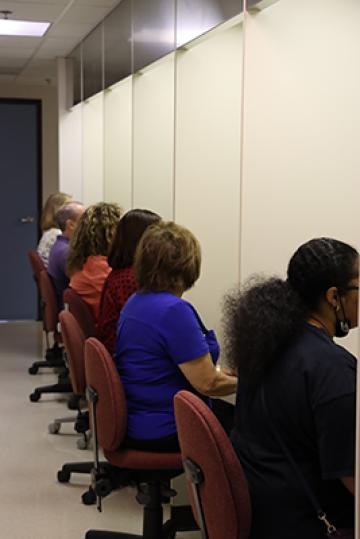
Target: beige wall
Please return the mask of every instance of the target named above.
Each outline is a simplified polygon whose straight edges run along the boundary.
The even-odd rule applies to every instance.
[[[360,54],[360,34],[357,27],[360,17],[360,3],[356,0],[318,0],[314,3],[310,0],[283,0],[263,12],[248,17],[247,24],[244,133],[244,155],[241,254],[241,273],[243,278],[254,272],[284,275],[289,257],[300,244],[314,237],[323,236],[334,237],[360,247],[360,214],[358,210],[360,158],[359,146],[360,134],[360,76],[358,65]],[[351,331],[351,337],[343,341],[353,352],[357,352],[357,335]]]
[[[52,86],[43,86],[27,85],[7,83],[0,83],[0,97],[5,98],[38,99],[42,101],[42,171],[43,179],[42,183],[43,199],[45,201],[48,195],[58,190],[58,114],[57,89]]]
[[[264,10],[246,15],[245,26],[238,20],[219,28],[181,50],[124,82],[125,87],[105,96],[105,116],[93,117],[96,135],[86,135],[86,152],[82,173],[83,193],[97,185],[99,197],[105,171],[105,196],[115,192],[120,204],[148,206],[192,229],[201,241],[204,260],[201,279],[189,294],[210,326],[220,328],[221,300],[225,290],[254,272],[284,275],[288,259],[299,244],[315,236],[333,236],[360,246],[358,212],[360,156],[357,145],[360,138],[359,72],[360,40],[357,23],[360,19],[360,5],[357,0],[301,0],[280,0]],[[355,333],[345,343],[352,351],[356,351]],[[77,121],[84,127],[84,114],[77,114]],[[91,171],[91,183],[84,173],[86,169]],[[243,73],[244,39],[245,43],[245,68]],[[99,136],[103,128],[105,140]]]
[[[207,325],[216,329],[219,335],[222,297],[227,289],[239,280],[240,222],[240,159],[241,137],[242,73],[242,25],[239,24],[222,32],[216,33],[211,39],[201,40],[189,49],[178,53],[176,96],[177,94],[176,122],[175,215],[176,221],[190,228],[198,238],[202,247],[202,272],[198,283],[186,295],[197,307]]]

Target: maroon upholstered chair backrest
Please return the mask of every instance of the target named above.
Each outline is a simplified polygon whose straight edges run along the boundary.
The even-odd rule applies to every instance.
[[[250,498],[246,479],[239,460],[228,437],[217,419],[207,405],[198,397],[188,391],[180,391],[175,397],[175,414],[182,456],[182,460],[190,459],[202,469],[204,480],[200,487],[200,495],[209,539],[247,539],[249,536],[251,520],[251,511]],[[193,503],[193,511],[196,516],[196,511]]]
[[[76,395],[85,395],[86,386],[85,375],[85,359],[84,355],[85,341],[85,337],[81,329],[74,316],[68,311],[64,310],[59,315],[62,338],[65,347],[73,390]]]
[[[63,298],[64,304],[67,304],[70,311],[76,319],[85,337],[86,338],[91,337],[96,335],[96,323],[91,309],[81,297],[80,295],[70,288],[67,288],[63,294]]]
[[[44,327],[47,332],[57,332],[58,314],[58,308],[54,288],[50,278],[46,270],[40,271],[39,281],[40,293],[42,301],[44,306],[43,311],[43,319]]]
[[[116,451],[122,443],[126,433],[127,427],[127,408],[124,390],[117,370],[114,361],[102,343],[95,338],[92,337],[86,340],[85,347],[85,363],[86,381],[87,385],[92,387],[98,393],[98,401],[96,405],[97,430],[99,445],[106,451]]]
[[[32,250],[28,251],[28,257],[31,265],[34,278],[35,279],[38,284],[41,271],[46,270],[45,266],[43,262],[43,261],[39,255],[36,250]]]

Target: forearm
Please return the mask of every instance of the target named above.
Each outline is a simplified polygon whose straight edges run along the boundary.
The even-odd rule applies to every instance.
[[[210,396],[217,397],[229,395],[235,393],[237,388],[237,377],[228,375],[220,370],[214,369],[215,373],[213,379],[209,385],[204,392],[205,396]]]

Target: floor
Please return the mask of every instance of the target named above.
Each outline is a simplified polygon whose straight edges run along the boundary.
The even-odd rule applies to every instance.
[[[74,414],[67,407],[64,401],[53,395],[42,397],[38,403],[31,403],[28,397],[35,387],[55,382],[54,374],[42,372],[32,377],[27,370],[34,360],[42,359],[42,337],[41,324],[34,322],[0,323],[0,377],[1,381],[0,404],[1,475],[0,486],[0,538],[27,539],[82,539],[87,529],[94,528],[140,534],[142,523],[142,509],[135,500],[135,490],[129,487],[113,493],[103,501],[103,512],[99,514],[94,506],[84,506],[81,502],[81,495],[88,487],[88,476],[75,475],[69,484],[59,484],[56,478],[57,470],[66,462],[92,460],[92,451],[76,449],[77,436],[70,425],[65,425],[57,435],[48,434],[47,426],[55,418]],[[176,534],[178,539],[197,539],[201,536],[198,532]]]

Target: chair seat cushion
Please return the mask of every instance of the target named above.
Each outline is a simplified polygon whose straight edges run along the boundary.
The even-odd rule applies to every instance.
[[[130,449],[123,449],[125,450],[111,451],[104,451],[104,454],[107,460],[113,465],[122,468],[127,468],[143,470],[150,470],[154,469],[159,470],[182,470],[182,462],[180,453],[162,453],[148,452]]]

